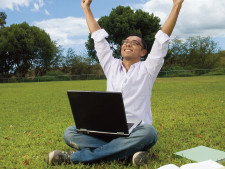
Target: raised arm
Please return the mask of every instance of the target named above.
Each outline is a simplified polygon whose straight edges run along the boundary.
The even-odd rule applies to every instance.
[[[100,29],[101,29],[101,28],[95,19],[91,11],[90,6],[92,2],[92,0],[81,0],[81,5],[83,9],[85,16],[88,27],[91,34],[96,31]]]
[[[169,16],[163,26],[161,30],[169,36],[171,35],[176,23],[181,7],[184,0],[173,0],[173,7]]]

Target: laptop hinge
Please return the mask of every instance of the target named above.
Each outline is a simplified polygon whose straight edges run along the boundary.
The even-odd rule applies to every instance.
[[[80,131],[85,132],[87,132],[87,129],[82,129],[81,127]]]
[[[124,132],[117,132],[118,135],[124,135]]]

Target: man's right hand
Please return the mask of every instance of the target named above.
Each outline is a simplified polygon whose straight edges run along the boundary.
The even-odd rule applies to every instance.
[[[161,30],[169,36],[170,36],[173,31],[174,28],[177,21],[178,16],[183,2],[185,1],[183,0],[173,0],[173,2],[174,4],[170,14],[163,26]]]
[[[81,0],[81,5],[83,9],[87,7],[89,8],[91,3],[92,3],[92,0]]]
[[[81,5],[83,9],[85,16],[88,27],[91,34],[96,31],[100,29],[101,29],[101,28],[95,19],[91,11],[90,6],[92,2],[92,0],[81,0]]]
[[[176,4],[182,4],[184,0],[173,0],[173,3]]]

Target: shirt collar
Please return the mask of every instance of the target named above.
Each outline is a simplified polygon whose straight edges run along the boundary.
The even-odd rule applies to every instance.
[[[131,65],[129,70],[128,71],[133,69],[138,66],[141,62],[140,60],[139,62],[137,62]],[[122,60],[120,64],[121,64],[121,70],[124,70],[126,73],[126,70],[122,63]]]

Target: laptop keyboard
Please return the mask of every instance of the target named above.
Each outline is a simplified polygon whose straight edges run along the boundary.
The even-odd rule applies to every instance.
[[[128,129],[129,130],[134,124],[135,123],[127,123]]]

